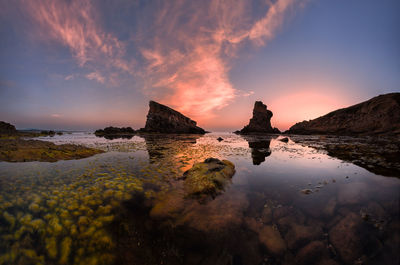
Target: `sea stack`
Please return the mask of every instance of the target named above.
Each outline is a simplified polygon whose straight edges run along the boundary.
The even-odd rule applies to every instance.
[[[331,112],[321,117],[308,121],[299,122],[292,126],[286,133],[295,134],[321,134],[344,135],[400,135],[400,93],[390,93],[388,94],[380,95],[369,100],[352,106]]]
[[[268,110],[266,105],[261,101],[256,101],[254,105],[253,112],[253,116],[250,120],[249,124],[245,126],[242,130],[236,132],[240,134],[265,133],[280,133],[280,132],[277,128],[273,128],[271,125],[271,121],[270,121],[273,115],[272,111]]]
[[[149,101],[149,110],[145,127],[140,130],[141,132],[162,133],[174,133],[197,134],[204,134],[207,132],[205,130],[197,126],[196,122],[180,113],[164,105],[158,103],[154,101]]]

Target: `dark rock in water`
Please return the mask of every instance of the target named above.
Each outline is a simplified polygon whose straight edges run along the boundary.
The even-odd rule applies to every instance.
[[[222,137],[218,137],[217,140],[220,142],[224,140]]]
[[[262,133],[280,133],[279,129],[275,128],[272,128],[271,123],[270,121],[273,115],[273,113],[269,110],[268,110],[266,105],[261,101],[256,101],[254,107],[253,112],[253,116],[250,120],[249,124],[245,126],[242,130],[234,132],[237,133],[241,134]]]
[[[385,134],[400,135],[400,93],[388,93],[390,94],[381,95],[364,102],[345,108],[334,111],[316,119],[297,123],[290,128],[286,133],[297,134],[322,134],[345,135],[372,135]]]
[[[323,234],[322,228],[318,226],[308,226],[293,224],[287,234],[285,238],[289,248],[291,249],[295,249],[300,247],[304,245],[313,240],[319,239],[322,238]]]
[[[313,241],[308,244],[299,250],[299,251],[296,256],[295,261],[296,259],[296,264],[303,265],[314,264],[323,257],[329,257],[329,253],[326,246],[325,245],[322,241]]]
[[[214,196],[223,190],[225,186],[231,179],[235,172],[235,168],[234,164],[227,160],[221,160],[214,158],[208,158],[203,162],[194,164],[193,167],[184,173],[183,178],[185,180],[184,187],[186,192],[188,196],[193,196],[210,195]]]
[[[51,130],[46,131],[48,130],[44,130],[40,132],[40,135],[47,136],[54,136],[56,134],[55,131]]]
[[[149,110],[146,123],[145,128],[140,129],[141,132],[160,133],[176,133],[199,134],[204,134],[207,132],[196,125],[197,123],[189,118],[178,112],[166,106],[150,100],[149,105]]]
[[[350,212],[333,227],[329,232],[329,238],[342,260],[347,264],[353,264],[359,260],[359,258],[365,255],[372,257],[376,255],[382,247],[381,243],[377,239],[372,233],[363,233],[363,226],[366,227],[360,216],[352,212]]]
[[[100,129],[95,131],[95,135],[100,137],[104,137],[107,139],[126,138],[131,139],[136,132],[130,127],[123,127],[121,128],[115,127],[109,126],[111,127],[107,127],[104,129]]]
[[[284,137],[284,138],[279,139],[279,141],[286,143],[288,143],[289,140],[288,137]]]
[[[17,131],[14,125],[1,121],[0,122],[0,134],[16,134],[17,132]]]

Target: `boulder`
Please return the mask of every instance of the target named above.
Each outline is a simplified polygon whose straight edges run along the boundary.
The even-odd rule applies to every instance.
[[[322,238],[323,234],[322,228],[317,226],[307,226],[295,224],[293,224],[287,234],[285,238],[289,248],[292,249],[296,249],[313,240]]]
[[[372,135],[387,134],[400,135],[400,93],[390,93],[388,94],[380,95],[369,100],[352,106],[334,111],[316,119],[297,123],[291,127],[286,133],[297,134],[322,134],[345,135]]]
[[[264,133],[280,133],[280,132],[277,128],[273,128],[271,125],[271,121],[270,121],[273,115],[273,113],[269,110],[268,110],[266,105],[261,101],[256,101],[254,105],[253,112],[253,116],[250,120],[249,124],[245,126],[242,130],[236,132],[240,134]]]
[[[276,255],[282,255],[285,253],[286,249],[286,244],[282,237],[280,233],[276,227],[268,225],[262,228],[259,233],[259,239],[262,244],[266,247],[271,254]]]
[[[184,184],[184,188],[186,192],[187,196],[199,196],[208,195],[215,196],[225,189],[224,188],[230,181],[235,172],[235,168],[234,164],[227,160],[221,160],[214,158],[208,158],[203,162],[194,164],[193,167],[184,173],[182,179],[185,180]]]
[[[112,139],[117,138],[124,138],[124,136],[132,136],[135,134],[135,130],[130,127],[121,127],[123,128],[114,127],[110,126],[103,129],[96,130],[95,133],[96,136],[108,138]]]
[[[0,121],[0,134],[16,134],[17,132],[17,131],[14,125],[11,124],[6,122]]]
[[[329,252],[327,248],[323,242],[321,241],[313,241],[308,244],[302,248],[300,249],[295,258],[296,262],[296,264],[301,265],[305,265],[314,264],[319,261],[322,257],[329,257]]]
[[[160,133],[175,133],[198,134],[204,134],[207,132],[205,130],[197,126],[197,123],[179,112],[172,109],[164,105],[158,103],[154,101],[149,101],[149,111],[147,117],[146,123],[144,128],[140,129],[141,132]]]

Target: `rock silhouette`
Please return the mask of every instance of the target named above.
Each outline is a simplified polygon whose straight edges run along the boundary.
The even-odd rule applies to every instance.
[[[297,134],[322,134],[345,135],[372,135],[387,134],[400,135],[400,93],[390,93],[388,94],[380,95],[369,100],[352,106],[331,112],[314,120],[299,122],[292,126],[286,133]]]
[[[149,110],[145,127],[140,130],[141,132],[164,133],[176,133],[199,134],[204,134],[207,132],[205,130],[197,126],[197,123],[189,118],[178,112],[164,105],[158,103],[154,101],[149,101]]]
[[[240,134],[265,133],[280,133],[280,132],[277,128],[273,128],[271,125],[271,121],[270,121],[273,115],[272,111],[268,110],[266,105],[261,101],[256,101],[254,105],[253,112],[253,116],[250,120],[249,124],[245,126],[242,130],[236,132]]]
[[[17,131],[14,125],[11,124],[6,122],[0,121],[0,134],[16,134],[17,132]]]

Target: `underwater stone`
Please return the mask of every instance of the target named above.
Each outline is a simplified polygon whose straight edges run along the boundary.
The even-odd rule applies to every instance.
[[[225,185],[230,181],[235,172],[235,167],[233,163],[227,160],[221,160],[214,158],[208,158],[203,162],[194,164],[192,168],[187,171],[183,174],[183,179],[185,179],[184,187],[186,192],[188,196],[205,195],[203,194],[215,196],[224,189]]]
[[[259,240],[265,245],[269,252],[275,255],[283,255],[286,250],[286,244],[284,240],[282,238],[280,233],[275,227],[271,226],[264,226],[259,233]]]

